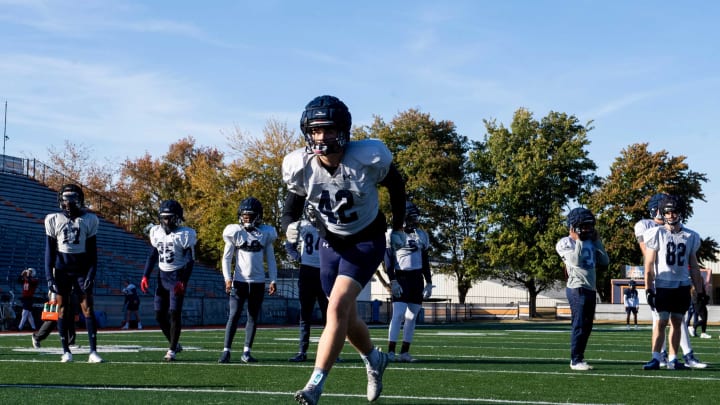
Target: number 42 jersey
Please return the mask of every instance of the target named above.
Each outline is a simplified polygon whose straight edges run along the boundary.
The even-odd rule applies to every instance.
[[[348,142],[339,167],[331,174],[312,154],[308,154],[304,148],[293,151],[284,158],[282,166],[283,180],[287,184],[289,191],[303,197],[315,208],[327,230],[335,234],[344,236],[356,234],[372,223],[377,217],[379,208],[377,184],[381,182],[388,173],[392,160],[392,154],[385,144],[375,138]]]

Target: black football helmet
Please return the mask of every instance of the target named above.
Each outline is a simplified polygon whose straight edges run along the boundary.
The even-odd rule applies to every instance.
[[[58,193],[58,200],[59,206],[68,217],[73,218],[79,217],[82,213],[82,209],[84,208],[84,194],[81,187],[75,184],[67,184],[62,187]]]
[[[596,221],[593,213],[588,208],[578,207],[570,211],[567,217],[567,224],[573,232],[577,233],[581,240],[587,240],[595,230],[595,225]]]
[[[242,224],[245,229],[251,229],[257,227],[262,223],[263,209],[261,202],[254,197],[248,197],[241,202],[238,208],[238,219],[240,224]],[[247,218],[243,218],[243,216],[247,216]]]
[[[419,210],[417,206],[411,202],[407,201],[405,208],[405,216],[404,227],[409,230],[413,230],[417,228],[420,214]]]
[[[683,218],[684,211],[682,201],[676,196],[671,195],[667,195],[659,202],[659,208],[660,214],[663,218],[664,222],[669,225],[673,226],[681,222]],[[664,215],[672,212],[678,214],[673,218],[669,218]]]
[[[172,232],[178,228],[183,220],[184,220],[183,209],[180,203],[175,200],[165,200],[161,202],[159,213],[159,221],[164,231],[168,234]]]
[[[334,96],[324,95],[315,98],[306,105],[301,117],[300,123],[300,127],[307,144],[306,148],[307,152],[317,155],[324,155],[341,152],[349,142],[352,119],[347,106],[340,100]],[[338,133],[336,140],[328,143],[315,143],[312,136],[312,129],[318,127],[328,127],[336,129]]]
[[[652,196],[648,204],[649,214],[650,212],[650,218],[661,219],[662,215],[658,209],[661,201],[669,195],[663,193],[659,193]]]

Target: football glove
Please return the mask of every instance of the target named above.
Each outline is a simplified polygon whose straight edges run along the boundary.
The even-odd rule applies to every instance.
[[[397,231],[393,230],[390,235],[390,245],[393,250],[399,250],[405,246],[407,240],[407,236],[405,232],[401,231]]]
[[[435,285],[430,284],[426,284],[423,291],[423,299],[428,299],[430,298],[432,294],[432,290],[434,286]]]
[[[147,293],[148,289],[149,289],[149,285],[147,277],[144,276],[141,281],[140,286],[143,293]]]
[[[54,279],[49,279],[47,282],[48,286],[48,290],[50,293],[54,293],[56,294],[58,293],[58,289]]]
[[[174,287],[174,294],[177,295],[183,295],[185,292],[185,283],[184,283],[181,281],[177,281]]]
[[[299,221],[297,221],[289,224],[286,230],[286,239],[292,243],[294,243],[298,241],[299,235]]]
[[[656,294],[654,289],[647,289],[646,292],[646,299],[648,304],[653,312],[655,309],[655,302]]]
[[[398,281],[396,280],[392,280],[391,283],[391,292],[393,296],[397,298],[401,297],[403,290]]]

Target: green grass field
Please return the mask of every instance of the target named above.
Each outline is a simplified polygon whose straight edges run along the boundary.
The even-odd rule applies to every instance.
[[[704,370],[678,371],[642,371],[642,364],[650,358],[650,330],[647,324],[629,332],[621,324],[597,324],[590,339],[586,359],[595,369],[588,372],[571,371],[569,367],[569,327],[567,323],[532,322],[478,323],[447,326],[418,326],[411,352],[419,361],[415,363],[391,363],[384,376],[384,391],[377,404],[449,404],[472,403],[495,404],[633,404],[716,403],[715,384],[720,384],[720,359],[718,329],[712,326],[708,331],[714,339],[692,339],[696,356],[710,365]],[[5,404],[28,403],[78,404],[101,403],[193,403],[291,404],[293,393],[305,384],[312,370],[313,361],[297,364],[286,361],[297,349],[297,328],[262,328],[257,331],[253,354],[260,362],[249,365],[238,361],[245,332],[241,328],[236,336],[233,364],[217,364],[225,332],[219,329],[185,330],[180,338],[185,349],[174,363],[163,362],[167,342],[158,330],[128,331],[101,331],[98,336],[99,351],[106,363],[87,364],[86,331],[79,331],[78,340],[82,347],[74,352],[74,363],[60,364],[60,346],[56,333],[44,341],[41,349],[32,349],[30,334],[0,334],[0,402]],[[342,355],[344,361],[336,365],[330,374],[321,404],[365,404],[365,367],[352,348],[347,344]],[[387,327],[371,327],[375,343],[385,350]],[[315,344],[311,344],[310,359],[314,358]],[[313,329],[313,339],[317,338],[321,330]]]

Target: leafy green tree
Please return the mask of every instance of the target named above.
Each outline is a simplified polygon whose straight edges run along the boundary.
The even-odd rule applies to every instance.
[[[609,271],[598,276],[598,286],[603,299],[609,296],[611,278],[624,278],[624,265],[643,265],[642,255],[634,234],[634,226],[637,221],[648,217],[647,205],[651,196],[657,193],[675,194],[684,198],[687,206],[686,219],[693,215],[692,202],[696,200],[705,201],[701,183],[708,181],[705,174],[692,171],[685,161],[685,156],[671,157],[665,149],[655,153],[649,152],[647,142],[629,145],[612,164],[609,175],[603,179],[600,187],[594,191],[588,201],[590,208],[597,214],[600,232],[610,259]],[[715,260],[718,253],[718,245],[714,240],[707,238],[703,241],[699,256],[700,260]]]
[[[466,240],[470,238],[472,230],[467,220],[464,196],[465,170],[466,154],[469,147],[467,138],[457,134],[455,124],[450,121],[435,121],[427,114],[414,109],[410,109],[395,116],[389,124],[377,116],[372,125],[362,128],[356,128],[353,133],[354,137],[359,139],[370,137],[381,139],[393,153],[395,163],[405,180],[408,199],[418,206],[422,215],[420,221],[422,227],[428,231],[433,249],[433,255],[438,265],[434,270],[439,272],[453,275],[457,280],[460,303],[464,301],[467,293],[475,279],[463,263],[467,250]],[[384,212],[390,212],[389,198],[383,189],[381,197]]]
[[[478,143],[470,153],[470,161],[479,183],[469,196],[470,206],[478,212],[477,235],[484,235],[485,253],[480,257],[487,265],[487,276],[500,279],[506,285],[524,287],[528,292],[531,317],[536,315],[536,298],[541,292],[554,287],[564,278],[563,266],[555,250],[555,243],[568,232],[562,214],[573,202],[588,194],[597,181],[594,171],[596,167],[585,148],[590,143],[586,136],[591,127],[580,125],[576,117],[565,113],[551,112],[539,122],[527,109],[519,109],[515,113],[509,130],[493,121],[485,121],[487,133],[484,142]]]

